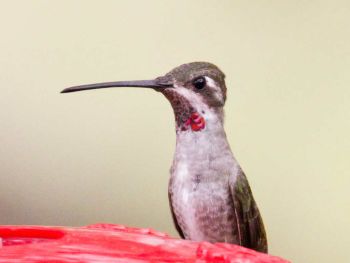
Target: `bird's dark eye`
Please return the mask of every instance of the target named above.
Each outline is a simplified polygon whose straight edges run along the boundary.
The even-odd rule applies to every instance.
[[[197,89],[199,90],[204,88],[206,84],[206,82],[205,78],[201,76],[202,77],[195,78],[192,82],[193,86]]]

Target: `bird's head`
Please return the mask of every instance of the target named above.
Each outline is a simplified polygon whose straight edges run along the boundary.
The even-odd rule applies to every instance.
[[[207,119],[213,119],[222,122],[223,114],[223,108],[226,98],[226,86],[224,80],[225,76],[221,70],[216,66],[210,63],[204,62],[193,62],[178,66],[163,76],[151,80],[123,81],[109,82],[76,86],[71,87],[63,90],[62,93],[74,92],[79,91],[103,88],[120,87],[138,87],[151,88],[164,94],[171,104],[174,110],[178,130],[186,131],[187,130],[198,131],[203,130],[206,126]]]

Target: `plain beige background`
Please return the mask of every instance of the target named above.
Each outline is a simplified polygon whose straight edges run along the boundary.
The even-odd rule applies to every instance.
[[[103,90],[63,95],[58,92],[67,86],[105,81],[154,78],[183,63],[201,60],[214,62],[226,73],[229,92],[226,107],[226,129],[233,151],[247,174],[267,228],[271,253],[282,256],[296,262],[350,262],[349,250],[350,196],[349,192],[350,120],[350,5],[347,1],[127,1],[0,1],[0,129],[0,224],[83,225],[100,222],[117,223],[140,227],[150,227],[176,235],[169,212],[167,196],[167,185],[175,140],[173,113],[167,101],[159,94],[149,90],[125,89]]]

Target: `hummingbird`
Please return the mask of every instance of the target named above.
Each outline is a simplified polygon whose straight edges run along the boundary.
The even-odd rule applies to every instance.
[[[81,91],[94,89],[118,87],[131,87],[150,88],[163,94],[168,100],[173,108],[175,119],[176,141],[174,158],[170,171],[168,194],[172,216],[177,230],[182,238],[195,241],[222,242],[240,245],[261,252],[268,253],[267,239],[262,218],[252,194],[251,188],[243,171],[231,151],[224,128],[224,109],[227,93],[224,74],[216,65],[206,62],[193,62],[178,66],[166,74],[151,80],[119,81],[75,86],[64,89],[62,93]]]

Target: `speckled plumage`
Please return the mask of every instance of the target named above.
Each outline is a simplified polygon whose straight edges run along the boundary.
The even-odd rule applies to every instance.
[[[235,243],[244,246],[263,252],[267,252],[267,242],[263,223],[246,178],[242,170],[233,155],[227,140],[223,125],[223,108],[226,98],[226,88],[224,80],[224,74],[215,66],[209,63],[197,62],[182,65],[162,77],[158,78],[158,81],[172,83],[172,87],[161,90],[170,102],[174,110],[176,122],[176,147],[169,185],[169,199],[175,223],[180,234],[184,238],[198,241],[221,242]],[[198,132],[188,129],[184,129],[185,122],[192,112],[197,112],[205,119],[206,125],[204,129]],[[203,90],[196,90],[190,81],[199,76],[205,76],[207,85]]]

